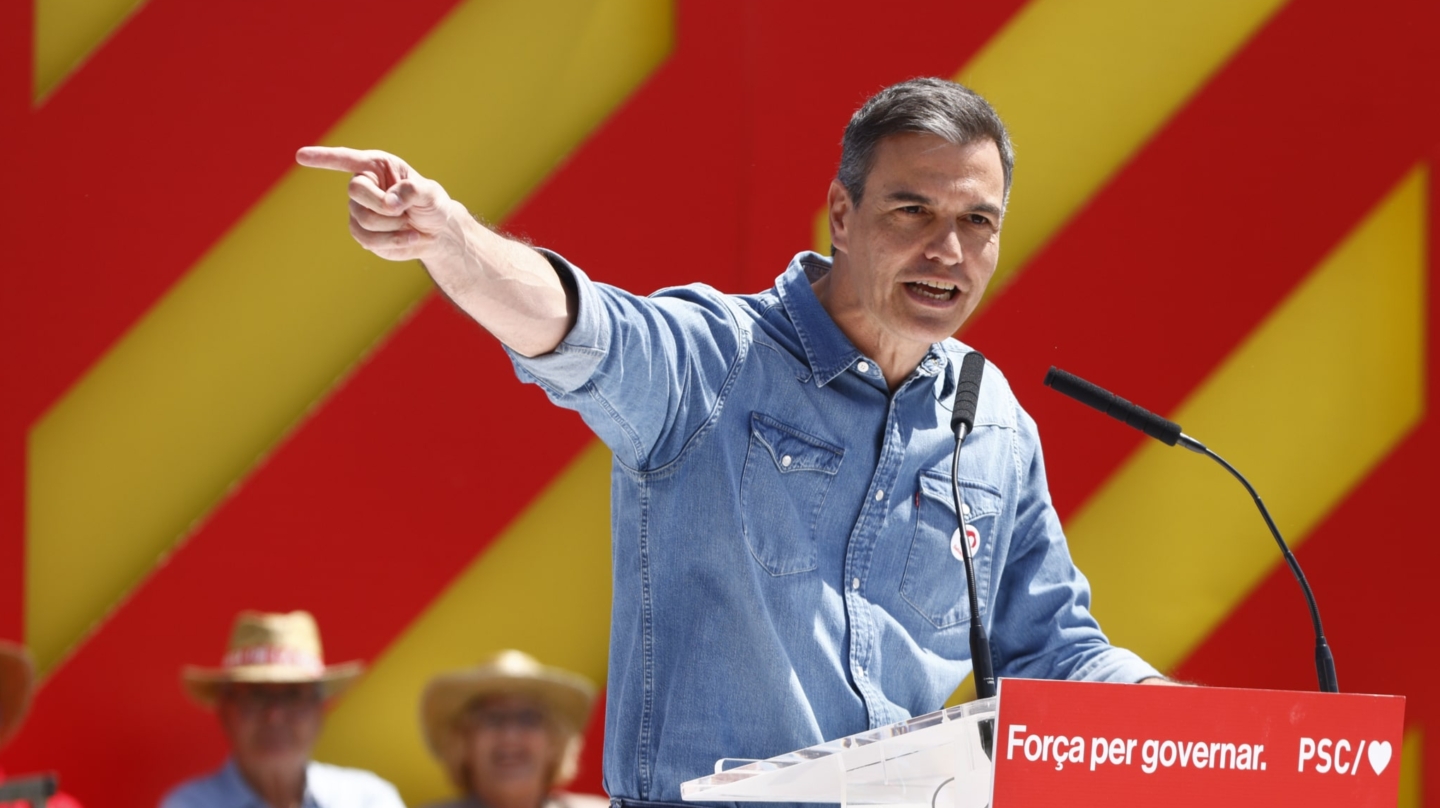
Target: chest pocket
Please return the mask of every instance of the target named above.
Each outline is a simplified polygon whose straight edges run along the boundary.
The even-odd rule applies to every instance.
[[[900,596],[938,630],[969,622],[970,613],[963,562],[952,549],[952,540],[958,527],[948,473],[925,471],[920,476],[915,529],[901,584]],[[969,509],[966,522],[979,533],[979,547],[973,554],[983,613],[994,546],[994,530],[1001,507],[1001,498],[998,492],[984,484],[960,480],[962,501]]]
[[[751,416],[751,433],[740,489],[742,519],[745,540],[754,558],[771,575],[778,576],[811,571],[817,568],[816,527],[830,487],[843,459],[843,449],[756,411]]]

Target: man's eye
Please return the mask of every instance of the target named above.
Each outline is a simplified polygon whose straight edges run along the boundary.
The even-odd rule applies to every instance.
[[[969,218],[972,224],[986,226],[991,225],[991,220],[986,215],[976,213],[978,214],[971,214]]]
[[[900,212],[911,215],[918,215],[923,213],[923,208],[918,205],[908,205],[898,208]]]

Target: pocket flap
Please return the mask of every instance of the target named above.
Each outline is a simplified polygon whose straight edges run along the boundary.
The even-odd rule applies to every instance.
[[[753,412],[751,418],[752,434],[768,448],[777,469],[782,473],[801,471],[817,471],[832,475],[837,474],[844,453],[843,449],[758,412]]]
[[[960,479],[962,500],[970,507],[969,518],[975,518],[996,514],[1002,509],[1000,493],[985,483]],[[953,512],[953,497],[949,473],[932,470],[926,470],[921,473],[920,488],[924,495],[943,504]]]

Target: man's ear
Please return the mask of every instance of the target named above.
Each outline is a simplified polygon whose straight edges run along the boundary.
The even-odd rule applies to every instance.
[[[827,195],[828,220],[832,247],[832,251],[848,252],[848,225],[854,209],[849,193],[838,180],[832,180]]]

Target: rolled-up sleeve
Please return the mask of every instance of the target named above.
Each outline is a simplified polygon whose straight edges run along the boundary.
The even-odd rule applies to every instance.
[[[576,410],[625,465],[638,470],[651,469],[675,459],[690,437],[716,410],[725,381],[737,367],[748,340],[734,313],[733,304],[717,291],[702,285],[675,287],[645,298],[589,279],[584,272],[553,252],[542,251],[563,279],[573,285],[577,307],[575,325],[553,352],[529,358],[507,349],[519,379],[539,385],[556,405]]]
[[[519,377],[522,381],[538,384],[547,390],[561,395],[575,391],[588,382],[605,354],[605,348],[610,342],[610,326],[596,286],[584,273],[557,254],[546,250],[539,250],[567,286],[576,291],[577,321],[562,341],[552,352],[535,357],[526,357],[505,346]]]

